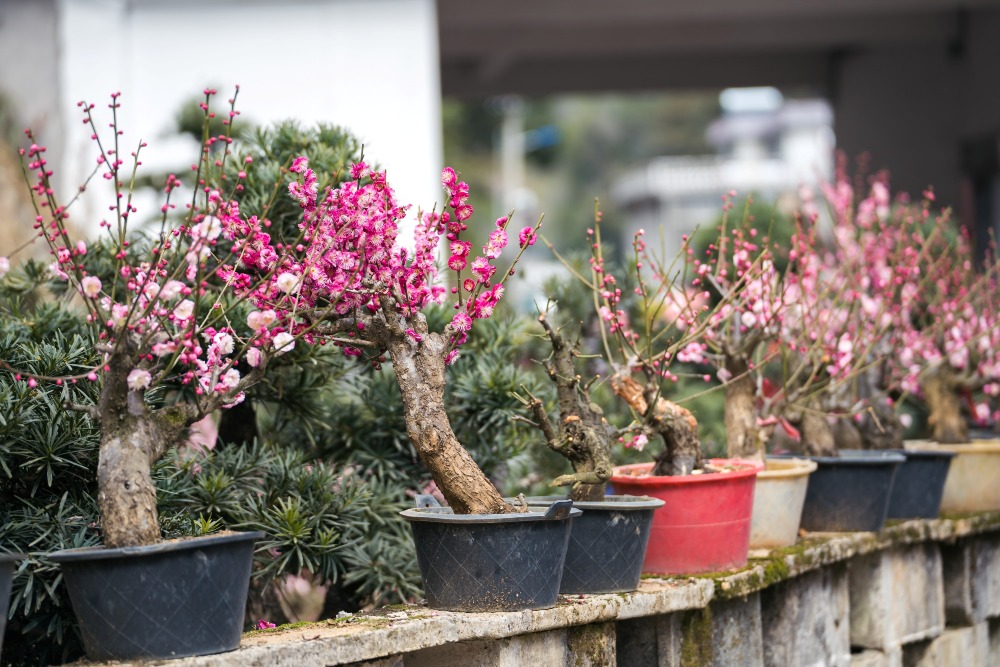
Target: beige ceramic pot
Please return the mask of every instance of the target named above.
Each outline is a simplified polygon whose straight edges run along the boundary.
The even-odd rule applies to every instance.
[[[973,441],[967,444],[947,445],[918,440],[905,442],[906,450],[946,451],[954,454],[945,484],[941,505],[941,512],[968,512],[1000,510],[1000,438],[991,440]]]
[[[751,520],[750,549],[789,547],[796,541],[810,474],[817,469],[817,463],[808,459],[767,459],[764,470],[758,473]]]

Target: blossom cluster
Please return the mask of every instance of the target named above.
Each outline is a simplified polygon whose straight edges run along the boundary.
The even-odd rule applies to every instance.
[[[57,205],[43,146],[34,143],[22,151],[27,169],[35,175],[34,191],[39,209],[35,225],[53,252],[52,275],[79,293],[108,360],[113,351],[129,350],[133,363],[125,380],[130,391],[143,391],[168,381],[190,386],[198,396],[213,395],[226,407],[242,402],[250,370],[263,368],[270,358],[289,352],[299,342],[339,345],[347,355],[361,355],[365,322],[385,308],[406,319],[447,295],[436,265],[442,235],[451,249],[448,267],[461,272],[472,246],[460,237],[472,212],[468,185],[449,167],[441,177],[448,196],[447,210],[419,215],[412,252],[398,243],[399,227],[411,207],[398,204],[384,174],[363,161],[349,166],[352,179],[322,191],[305,155],[294,159],[287,170],[294,176],[287,193],[302,209],[295,239],[271,233],[271,221],[260,211],[242,211],[239,196],[254,159],[246,156],[233,183],[218,175],[231,154],[229,133],[207,140],[199,164],[192,165],[204,200],[194,199],[183,222],[170,226],[168,215],[181,180],[171,174],[166,181],[162,233],[150,243],[133,247],[127,236],[128,216],[138,213],[120,171],[124,163],[117,151],[121,135],[114,122],[115,143],[103,144],[89,103],[81,105],[99,151],[95,170],[114,186],[118,200],[111,206],[112,223],[102,222],[112,241],[98,247],[68,240],[68,207]],[[495,261],[507,244],[507,218],[499,219],[481,255],[470,260],[472,277],[451,291],[459,293],[449,360],[453,361],[474,320],[489,317],[503,293],[503,280],[494,280]],[[115,268],[112,275],[89,273],[86,255],[96,247],[109,254]],[[351,321],[353,330],[318,330],[317,322]],[[522,249],[534,242],[535,229],[529,227],[518,236]],[[106,364],[72,379],[97,380],[99,372],[110,370]],[[221,158],[211,152],[216,142],[225,148]],[[418,344],[421,336],[411,328],[406,331]],[[114,111],[120,105],[116,94],[110,106]],[[5,257],[0,270],[10,270]]]

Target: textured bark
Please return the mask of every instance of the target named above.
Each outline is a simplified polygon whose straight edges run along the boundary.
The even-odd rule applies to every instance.
[[[873,397],[871,411],[864,414],[859,427],[863,449],[898,449],[903,447],[903,442],[905,429],[899,416],[883,394]]]
[[[447,339],[437,333],[422,333],[422,342],[418,343],[408,336],[392,336],[387,345],[401,394],[407,430],[421,460],[428,469],[451,508],[456,514],[492,514],[513,512],[514,508],[505,502],[497,490],[457,439],[452,429],[444,406],[445,372],[444,350],[447,346]]]
[[[124,350],[118,350],[108,361],[110,369],[106,374],[99,401],[101,440],[97,473],[99,504],[104,545],[109,548],[154,544],[161,537],[157,516],[155,487],[151,479],[151,465],[162,456],[166,449],[178,442],[186,425],[183,420],[174,417],[170,410],[154,413],[145,406],[140,393],[129,390],[125,380],[131,364],[130,357]]]
[[[826,414],[815,409],[804,410],[800,424],[804,453],[813,456],[837,456],[837,449],[834,434]]]
[[[725,385],[724,421],[726,432],[728,457],[763,461],[764,456],[764,442],[761,430],[757,423],[755,405],[755,386],[745,359],[726,356],[725,368],[734,379]]]
[[[572,486],[569,496],[575,501],[597,501],[603,499],[606,491],[606,482],[612,474],[611,447],[611,430],[599,406],[591,402],[587,392],[582,386],[574,364],[575,346],[567,342],[548,322],[543,314],[539,319],[549,338],[554,353],[545,363],[548,375],[556,387],[560,419],[558,433],[551,426],[543,403],[532,396],[531,406],[545,436],[549,447],[569,460],[574,470],[574,474],[561,476],[552,481],[553,486]]]
[[[644,387],[628,376],[616,375],[611,380],[613,391],[637,412],[646,417],[647,422],[664,440],[665,448],[662,454],[658,456],[651,474],[665,476],[678,476],[691,474],[694,470],[702,467],[700,444],[697,421],[690,411],[662,397],[656,395],[656,387]],[[650,402],[655,400],[650,410]]]
[[[950,372],[942,368],[927,374],[921,386],[922,391],[929,410],[928,423],[931,427],[933,440],[943,444],[959,444],[968,442],[968,429]]]

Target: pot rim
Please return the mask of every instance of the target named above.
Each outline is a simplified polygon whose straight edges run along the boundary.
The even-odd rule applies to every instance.
[[[655,486],[694,484],[732,479],[742,479],[748,477],[755,477],[764,467],[763,462],[740,459],[710,459],[709,462],[718,465],[738,465],[742,468],[727,472],[695,474],[680,476],[655,476],[651,475],[637,476],[623,474],[619,471],[644,469],[651,470],[655,464],[650,462],[618,466],[613,469],[613,474],[609,481],[613,484],[620,483]]]
[[[665,501],[647,496],[639,496],[628,494],[606,495],[605,500],[597,501],[574,501],[573,506],[582,510],[629,511],[636,511],[656,509],[664,505]],[[566,496],[534,496],[526,497],[525,500],[529,506],[548,505],[555,501],[568,499]]]
[[[255,541],[266,536],[263,531],[238,532],[233,531],[222,534],[211,534],[158,542],[151,545],[134,546],[115,548],[106,548],[102,546],[81,547],[56,551],[45,555],[50,560],[57,563],[68,563],[139,557],[200,548],[208,544],[220,544],[232,542]]]
[[[829,465],[864,466],[875,466],[889,464],[897,465],[905,462],[905,455],[894,450],[842,450],[839,456],[815,456],[783,454],[772,455],[773,458],[780,459],[803,458],[820,464]]]
[[[581,511],[574,505],[566,516],[556,519],[547,519],[545,511],[534,511],[503,514],[453,514],[450,507],[438,507],[412,508],[400,511],[400,516],[409,521],[435,523],[489,524],[506,523],[522,523],[542,521],[563,521],[582,515]]]
[[[967,443],[953,444],[943,444],[928,440],[910,440],[904,441],[904,448],[907,452],[914,451],[943,452],[951,452],[955,454],[981,454],[1000,453],[1000,438],[990,440],[972,440]]]
[[[885,451],[894,451],[903,454],[908,459],[932,459],[937,458],[950,460],[956,456],[957,452],[945,450],[919,449],[909,450],[902,448],[889,450]]]
[[[799,457],[787,458],[777,458],[769,455],[765,461],[765,469],[760,471],[758,475],[758,479],[772,479],[795,478],[807,476],[813,472],[818,468],[818,463],[812,460]],[[767,469],[767,463],[789,464],[787,466],[779,469]]]

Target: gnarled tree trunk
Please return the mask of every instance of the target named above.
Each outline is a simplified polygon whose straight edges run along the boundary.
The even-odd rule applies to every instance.
[[[837,448],[833,430],[825,413],[815,403],[804,410],[800,422],[804,453],[813,456],[837,456]]]
[[[171,446],[178,442],[186,425],[182,420],[172,418],[169,411],[153,412],[145,405],[141,394],[128,388],[126,380],[130,362],[130,356],[121,350],[113,354],[108,362],[110,369],[105,375],[98,407],[100,416],[101,438],[97,473],[98,483],[98,499],[105,548],[113,548],[154,544],[161,538],[157,515],[155,487],[151,478],[151,466]]]
[[[968,442],[968,430],[966,421],[961,411],[961,407],[951,372],[946,369],[940,368],[926,374],[921,385],[922,391],[929,410],[928,423],[931,427],[933,439],[942,444],[959,444]]]
[[[448,343],[446,338],[437,333],[423,333],[420,344],[408,336],[393,336],[388,345],[388,349],[401,393],[408,434],[421,460],[431,473],[438,487],[456,514],[487,514],[508,513],[515,510],[503,498],[455,436],[444,407],[444,392],[446,383],[444,353]]]
[[[732,379],[725,386],[724,423],[726,431],[728,457],[763,461],[764,457],[762,436],[760,428],[757,424],[755,405],[755,386],[745,359],[726,356],[725,368],[731,375]]]
[[[611,381],[614,392],[640,414],[646,416],[648,423],[664,440],[665,450],[658,458],[651,474],[666,476],[678,476],[691,474],[694,470],[702,467],[700,445],[696,419],[690,411],[662,397],[655,396],[655,387],[649,387],[647,391],[633,379],[625,375],[615,375]],[[650,402],[655,399],[650,411]]]
[[[538,318],[548,336],[553,349],[552,355],[544,364],[550,378],[556,386],[560,419],[558,433],[551,425],[543,403],[533,396],[530,405],[551,449],[567,458],[573,467],[575,473],[561,476],[552,481],[553,486],[571,486],[570,498],[575,501],[600,501],[605,497],[606,483],[612,473],[610,428],[599,406],[591,402],[587,391],[582,387],[574,365],[575,347],[564,339],[549,323],[544,314]]]

